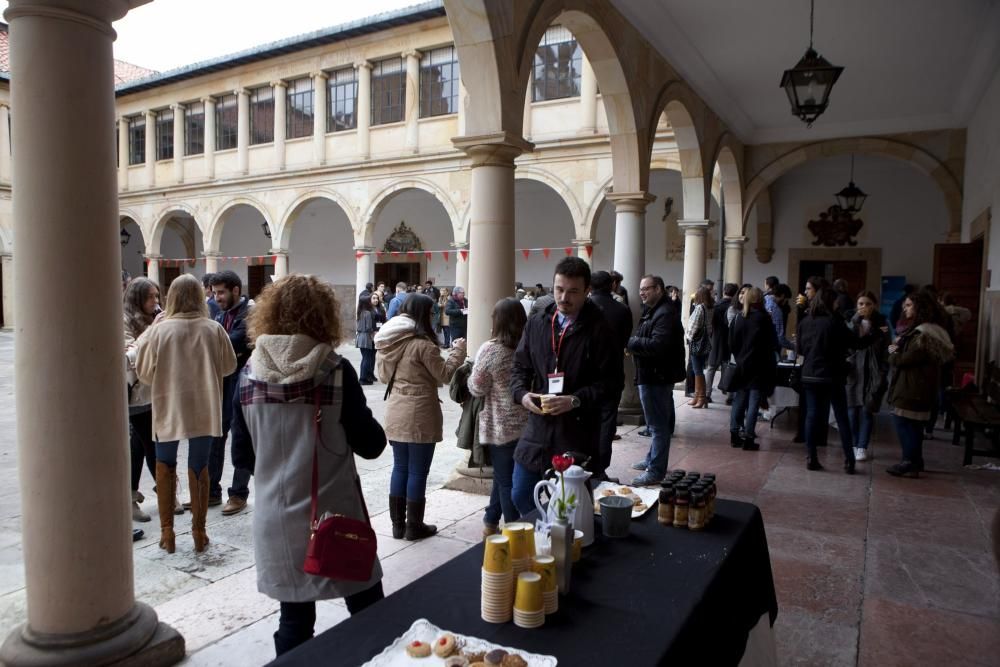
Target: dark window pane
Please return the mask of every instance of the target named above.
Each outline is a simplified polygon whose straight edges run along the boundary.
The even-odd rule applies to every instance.
[[[216,150],[225,150],[237,148],[238,142],[238,100],[236,94],[220,96],[216,104]]]
[[[401,58],[395,58],[378,62],[372,67],[371,96],[372,100],[371,125],[377,125],[402,121],[404,116],[406,78]]]
[[[419,117],[425,117],[455,113],[458,111],[458,92],[459,68],[454,46],[433,50],[426,54],[421,61],[419,96]]]
[[[173,158],[173,121],[174,115],[173,110],[164,110],[156,113],[155,125],[156,137],[156,156],[157,160],[167,160]]]
[[[312,78],[302,78],[289,83],[287,89],[286,112],[286,137],[290,139],[308,136],[313,133],[313,126],[314,104],[312,82]]]
[[[196,155],[204,153],[204,125],[205,121],[204,106],[201,102],[189,104],[185,109],[184,140],[185,142],[184,155]]]
[[[326,132],[333,132],[357,128],[356,107],[358,88],[355,70],[352,68],[331,72],[328,81],[328,106],[326,122]]]
[[[250,127],[250,145],[274,142],[274,106],[273,89],[268,86],[254,89],[250,93],[249,113]]]
[[[532,93],[533,102],[579,96],[582,64],[582,50],[570,32],[560,26],[553,26],[547,30],[536,51],[533,66],[534,83]]]
[[[142,164],[145,160],[145,115],[140,115],[128,118],[129,150],[129,165],[133,165]]]

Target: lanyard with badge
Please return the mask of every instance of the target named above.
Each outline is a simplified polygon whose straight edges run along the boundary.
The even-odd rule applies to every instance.
[[[557,345],[555,331],[556,322],[558,314],[554,312],[551,323],[551,336],[552,350],[555,355],[555,367],[554,372],[547,375],[549,394],[562,394],[564,387],[564,373],[559,371],[559,357],[563,340],[572,323],[568,321],[562,328]]]

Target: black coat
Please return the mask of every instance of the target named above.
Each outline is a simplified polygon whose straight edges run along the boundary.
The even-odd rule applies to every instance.
[[[775,329],[769,314],[762,309],[753,309],[745,318],[741,313],[735,318],[729,331],[727,341],[728,347],[736,362],[736,372],[729,391],[736,391],[749,388],[760,390],[766,396],[773,392],[776,382],[777,355],[780,347]]]
[[[634,355],[636,370],[636,385],[671,385],[686,379],[686,366],[683,327],[681,323],[679,310],[671,300],[663,296],[654,307],[646,309],[641,318],[632,337],[628,340],[628,350]]]
[[[233,374],[227,377],[238,376],[249,359],[252,350],[248,339],[246,319],[250,311],[249,299],[243,295],[238,303],[228,311],[219,310],[214,318],[219,324],[224,326],[227,315],[232,314],[232,323],[227,331],[237,359],[237,367]]]
[[[729,332],[727,312],[732,302],[732,298],[725,298],[714,306],[711,316],[712,327],[711,344],[707,365],[712,368],[717,368],[723,364],[727,363],[730,357],[729,338]]]
[[[856,344],[854,335],[850,331],[844,319],[837,314],[831,315],[811,315],[799,323],[797,333],[798,352],[805,357],[801,373],[803,383],[845,384],[849,368],[847,358]]]
[[[449,325],[452,339],[465,338],[467,329],[467,315],[462,313],[463,308],[468,309],[469,305],[467,299],[463,299],[463,305],[459,305],[457,301],[453,298],[449,298],[446,303],[445,312],[449,319]]]
[[[631,334],[633,325],[632,316],[630,308],[622,303],[615,300],[609,292],[592,292],[590,298],[601,310],[606,322],[614,333],[619,371],[616,374],[617,388],[620,393],[624,388],[624,352]],[[620,398],[617,394],[610,399],[614,400]]]
[[[598,448],[601,407],[616,391],[615,373],[618,372],[620,351],[613,344],[614,336],[599,307],[588,300],[564,335],[559,353],[558,368],[564,375],[563,395],[574,395],[580,399],[580,407],[562,415],[552,416],[530,414],[514,453],[514,460],[530,470],[541,473],[550,467],[551,456],[569,451],[581,452],[591,457],[589,468],[594,471],[599,464]],[[515,353],[511,379],[512,398],[519,405],[525,394],[530,392],[545,394],[548,389],[548,375],[556,369],[556,356],[552,343],[552,320],[557,309],[554,302],[542,312],[530,317]]]

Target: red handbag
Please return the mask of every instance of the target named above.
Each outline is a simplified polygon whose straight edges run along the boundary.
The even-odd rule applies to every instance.
[[[319,393],[317,389],[316,395],[315,434],[311,491],[311,533],[302,570],[308,574],[346,581],[366,582],[370,579],[376,558],[377,544],[375,533],[372,528],[358,477],[354,479],[365,515],[365,522],[339,514],[329,515],[325,513],[321,521],[317,516],[318,504],[318,448],[321,441],[320,425],[322,417],[322,411],[319,404]]]

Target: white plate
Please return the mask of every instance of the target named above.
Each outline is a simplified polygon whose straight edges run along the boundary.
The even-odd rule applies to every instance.
[[[417,619],[403,635],[398,638],[380,654],[362,665],[362,667],[389,667],[419,665],[440,667],[446,662],[432,653],[428,658],[413,658],[408,655],[405,649],[407,645],[417,640],[431,644],[443,634],[448,631],[438,628],[425,619]],[[557,659],[553,656],[535,654],[504,646],[497,645],[477,638],[453,633],[449,633],[454,635],[462,650],[474,652],[489,651],[499,648],[519,655],[527,661],[529,667],[556,667]]]
[[[639,511],[633,507],[632,514],[632,519],[637,519],[650,509],[658,502],[659,492],[659,488],[633,487],[626,485],[612,483],[604,481],[597,486],[594,491],[594,514],[600,515],[598,501],[602,497],[601,492],[606,489],[611,489],[618,495],[619,490],[627,486],[632,489],[632,493],[638,496],[647,507],[645,510]]]

